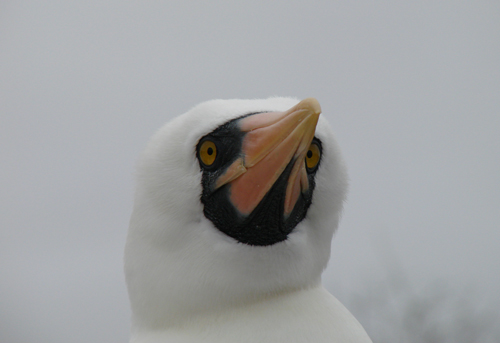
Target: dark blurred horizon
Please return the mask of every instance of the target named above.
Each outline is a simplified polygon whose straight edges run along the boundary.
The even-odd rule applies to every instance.
[[[394,324],[410,333],[418,319],[457,315],[457,323],[470,313],[496,311],[500,304],[500,210],[500,114],[500,1],[382,2],[358,1],[354,2],[258,1],[169,2],[73,1],[5,1],[0,4],[0,149],[2,192],[0,203],[0,342],[128,342],[130,312],[122,268],[123,250],[133,198],[135,160],[151,135],[165,122],[205,100],[216,98],[266,98],[274,95],[317,98],[338,139],[350,174],[350,190],[341,224],[332,244],[332,257],[323,277],[324,285],[379,337],[395,314],[407,313],[408,322]],[[413,302],[427,304],[418,315],[407,311]],[[464,312],[445,302],[465,303],[470,300],[470,309]],[[384,322],[370,320],[372,311],[384,311]],[[441,337],[441,329],[430,329],[427,339]],[[472,327],[488,331],[485,318],[483,327],[471,319]],[[385,306],[392,301],[399,305],[396,309]],[[396,281],[404,275],[403,287]]]

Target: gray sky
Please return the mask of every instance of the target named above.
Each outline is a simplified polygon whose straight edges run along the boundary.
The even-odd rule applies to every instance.
[[[317,98],[335,131],[350,171],[351,189],[343,220],[333,243],[332,259],[323,279],[329,290],[343,301],[353,292],[364,292],[396,267],[417,288],[438,280],[470,292],[479,302],[500,304],[500,158],[500,1],[383,1],[318,2],[294,1],[211,2],[39,1],[7,1],[0,3],[0,161],[1,196],[0,201],[0,342],[127,342],[130,313],[122,269],[123,248],[132,204],[134,162],[150,136],[164,122],[204,100],[216,98],[257,98],[275,95]]]

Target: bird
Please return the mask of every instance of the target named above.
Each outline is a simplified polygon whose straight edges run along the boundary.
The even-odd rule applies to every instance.
[[[251,99],[211,100],[200,104],[168,122],[154,134],[137,161],[136,188],[124,255],[125,275],[132,312],[131,343],[264,342],[367,343],[372,341],[361,325],[349,311],[321,285],[321,275],[329,261],[332,237],[338,227],[348,187],[347,172],[337,142],[316,98],[299,99],[283,97],[272,97],[265,99]]]

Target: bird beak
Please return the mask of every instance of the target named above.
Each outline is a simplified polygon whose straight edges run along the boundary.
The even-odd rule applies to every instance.
[[[286,186],[284,209],[285,218],[291,213],[299,197],[300,193],[308,191],[309,185],[305,164],[305,157],[314,136],[316,127],[321,110],[319,103],[315,98],[307,98],[285,112],[271,112],[254,114],[243,118],[238,121],[239,129],[246,133],[243,138],[242,147],[242,156],[232,163],[224,173],[217,180],[215,185],[216,189],[226,184],[230,185],[229,193],[230,201],[242,215],[249,215],[262,200],[288,165],[293,164]]]

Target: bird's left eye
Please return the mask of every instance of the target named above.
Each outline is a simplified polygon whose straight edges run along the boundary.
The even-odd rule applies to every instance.
[[[306,154],[305,163],[306,161],[306,166],[308,171],[314,171],[318,164],[321,156],[321,152],[320,148],[317,143],[312,142]]]
[[[214,142],[213,142],[209,140],[205,140],[201,145],[199,148],[198,155],[201,162],[206,166],[211,166],[214,162],[217,156],[217,148]]]

